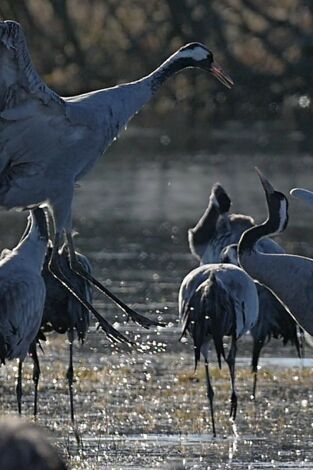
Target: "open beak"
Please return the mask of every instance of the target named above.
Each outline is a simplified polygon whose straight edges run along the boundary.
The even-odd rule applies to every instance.
[[[233,80],[224,72],[220,66],[215,63],[212,63],[210,69],[210,73],[219,81],[226,87],[230,89],[234,84]]]
[[[275,191],[273,187],[270,183],[261,172],[257,167],[255,167],[255,171],[256,171],[260,179],[262,185],[266,194],[273,194]]]

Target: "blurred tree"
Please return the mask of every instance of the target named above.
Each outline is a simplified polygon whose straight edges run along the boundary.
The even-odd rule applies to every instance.
[[[181,101],[179,106],[180,112],[174,115],[177,122],[196,127],[209,118],[218,123],[228,119],[250,123],[259,120],[271,120],[309,131],[308,123],[312,115],[311,97],[313,93],[311,75],[313,4],[310,0],[263,0],[150,0],[105,0],[1,0],[0,13],[3,18],[15,19],[23,24],[35,64],[49,85],[64,94],[73,94],[135,79],[149,72],[178,47],[189,41],[201,41],[214,50],[216,58],[234,78],[237,86],[230,92],[224,91],[217,83],[194,71],[175,76],[147,109],[142,123],[158,123],[158,116],[172,118],[175,101]]]

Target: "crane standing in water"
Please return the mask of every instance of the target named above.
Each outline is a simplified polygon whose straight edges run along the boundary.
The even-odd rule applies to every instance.
[[[195,269],[186,276],[182,282],[179,293],[179,314],[182,325],[182,337],[188,331],[194,342],[195,366],[196,370],[201,353],[204,358],[207,384],[207,395],[209,402],[212,424],[213,436],[216,437],[213,402],[214,392],[210,381],[209,368],[209,343],[213,340],[217,355],[219,367],[221,367],[221,355],[226,361],[229,368],[232,388],[230,416],[235,421],[237,408],[237,397],[235,387],[235,365],[237,340],[245,333],[253,327],[257,320],[259,304],[256,286],[252,279],[240,268],[231,264],[206,264]],[[231,336],[231,345],[226,359],[223,343],[223,336]]]
[[[313,260],[309,258],[301,256],[286,254],[264,254],[258,251],[256,247],[257,241],[261,238],[269,235],[283,232],[287,226],[288,220],[288,200],[284,194],[275,190],[268,180],[257,170],[265,193],[268,210],[268,217],[264,223],[251,228],[244,233],[239,241],[238,250],[238,257],[240,265],[253,277],[270,289],[282,303],[302,328],[312,335],[313,333],[313,314],[312,310],[313,294],[312,295]],[[296,190],[292,194],[297,195]]]
[[[48,269],[48,264],[50,257],[52,248],[49,247],[47,253],[42,273],[46,287],[46,298],[40,332],[44,334],[51,331],[55,331],[61,334],[67,333],[69,345],[69,363],[66,375],[69,389],[71,419],[74,423],[73,376],[74,378],[73,361],[73,343],[76,333],[78,341],[83,345],[89,326],[89,311],[52,275]],[[92,290],[90,284],[84,279],[76,275],[70,269],[66,246],[64,244],[59,253],[62,270],[75,288],[78,293],[90,303],[92,302]],[[76,253],[80,262],[88,272],[91,272],[91,266],[88,258],[80,253]]]
[[[148,327],[157,323],[137,313],[119,299],[82,267],[76,256],[72,236],[72,202],[75,183],[84,176],[136,113],[151,99],[167,78],[187,67],[200,67],[214,76],[229,89],[234,82],[214,63],[212,52],[200,43],[188,44],[180,49],[149,75],[133,82],[111,88],[99,90],[77,96],[65,98],[59,96],[42,81],[33,67],[21,26],[13,21],[0,22],[0,116],[0,206],[7,208],[32,208],[37,206],[46,205],[51,213],[54,225],[54,237],[49,269],[57,278],[73,291],[69,281],[61,272],[58,250],[65,234],[72,269],[81,276],[85,278],[116,303],[128,316],[143,326]],[[118,332],[102,318],[94,308],[76,292],[76,296],[96,317],[104,330],[111,339],[127,342],[126,338]]]
[[[19,359],[17,384],[16,389],[18,409],[21,414],[22,390],[22,364],[29,350],[32,354],[34,342],[41,324],[46,293],[45,284],[41,274],[46,252],[48,239],[47,223],[44,211],[38,208],[30,212],[29,230],[13,250],[3,250],[0,262],[0,360],[4,365],[6,360]],[[38,380],[36,382],[38,371],[35,353],[33,357],[34,367],[35,397],[37,393]]]

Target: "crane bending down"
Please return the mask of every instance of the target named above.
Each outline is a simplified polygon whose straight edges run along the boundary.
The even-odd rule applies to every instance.
[[[38,208],[30,212],[30,226],[28,232],[13,250],[4,250],[1,255],[0,264],[0,360],[4,365],[6,359],[10,360],[15,358],[19,359],[17,384],[16,389],[19,414],[21,412],[22,386],[22,365],[28,351],[33,352],[32,346],[39,330],[42,318],[46,292],[45,285],[41,272],[43,266],[48,240],[47,222],[43,210]],[[35,396],[37,394],[36,379],[37,369],[36,356],[32,356],[34,363]]]
[[[199,67],[210,73],[229,89],[234,82],[213,61],[212,52],[200,43],[193,43],[182,47],[153,72],[140,80],[111,88],[99,90],[77,96],[65,98],[59,96],[42,82],[32,64],[21,25],[13,21],[0,22],[0,60],[1,64],[0,79],[0,205],[8,209],[15,208],[31,208],[41,205],[47,205],[52,215],[55,233],[49,268],[58,279],[70,288],[69,280],[62,274],[58,254],[64,233],[68,246],[71,268],[92,283],[125,311],[127,315],[140,324],[147,327],[156,323],[133,311],[84,269],[76,258],[72,237],[72,201],[75,182],[85,175],[135,114],[151,99],[168,77],[187,67]],[[90,304],[76,293],[76,295],[101,323],[100,316]],[[116,333],[102,323],[102,327],[112,339]],[[119,335],[118,340],[127,341]]]
[[[301,256],[286,254],[264,254],[259,252],[256,248],[257,241],[262,237],[283,232],[287,226],[288,220],[288,201],[285,195],[275,190],[268,180],[258,171],[259,175],[266,197],[268,209],[268,217],[264,223],[256,226],[248,230],[242,235],[238,248],[239,263],[252,277],[262,283],[274,293],[302,328],[312,335],[313,331],[313,260],[309,258]]]
[[[226,360],[230,373],[232,390],[231,399],[230,417],[235,419],[237,407],[237,397],[235,387],[235,374],[236,342],[241,336],[254,326],[257,320],[259,303],[255,283],[241,268],[228,264],[207,264],[199,267],[190,272],[184,279],[181,285],[179,293],[179,314],[182,325],[182,337],[188,331],[193,340],[196,370],[201,353],[204,358],[207,384],[207,395],[209,402],[212,424],[213,436],[216,437],[213,402],[214,392],[210,381],[209,366],[209,342],[213,339],[217,355],[219,367],[221,367],[221,355]],[[223,336],[231,336],[231,347],[226,358],[223,343]]]

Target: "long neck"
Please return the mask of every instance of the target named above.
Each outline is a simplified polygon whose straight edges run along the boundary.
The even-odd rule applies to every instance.
[[[181,70],[190,67],[194,66],[194,63],[191,58],[187,57],[181,57],[179,51],[171,56],[163,63],[153,72],[145,78],[152,80],[151,81],[151,87],[153,95],[160,88],[167,79]]]
[[[269,205],[269,217],[263,224],[254,226],[243,233],[238,245],[238,259],[241,266],[255,279],[260,280],[259,275],[263,273],[263,264],[261,258],[267,257],[270,255],[259,252],[256,248],[256,244],[261,238],[278,233],[282,230],[285,225],[285,221],[281,219],[279,210],[271,210]]]
[[[216,234],[216,227],[219,216],[219,212],[216,207],[210,199],[209,205],[203,215],[200,219],[196,226],[188,231],[188,237],[190,250],[193,255],[203,264],[203,257],[207,249],[209,244],[213,241]]]
[[[21,256],[28,257],[32,260],[32,264],[39,267],[41,269],[43,264],[44,258],[46,252],[48,240],[48,233],[47,222],[45,214],[42,209],[34,209],[30,214],[28,224],[28,233],[25,232],[16,248],[15,248]]]
[[[186,57],[181,57],[179,51],[174,54],[150,74],[136,81],[101,90],[94,93],[88,94],[88,100],[90,104],[96,108],[96,112],[103,116],[104,121],[104,125],[107,130],[107,134],[106,147],[119,135],[120,131],[126,127],[130,119],[137,113],[138,113],[145,104],[150,101],[153,96],[167,79],[174,74],[184,68],[192,66],[192,62],[190,58]],[[78,99],[84,99],[83,96]]]
[[[287,224],[288,218],[286,201],[283,206],[278,206],[275,201],[268,202],[268,217],[266,221],[262,224],[254,226],[243,233],[238,245],[238,250],[239,260],[246,253],[248,254],[255,250],[256,243],[262,238],[271,235],[278,233],[284,230]]]
[[[214,235],[216,232],[216,226],[219,216],[219,212],[215,206],[211,201],[206,210],[196,225],[192,230],[193,238],[193,242],[195,245],[199,245],[207,243]]]
[[[246,253],[250,253],[255,250],[256,243],[262,238],[271,234],[273,234],[273,230],[271,229],[271,225],[268,220],[264,224],[255,226],[251,228],[244,232],[239,242],[238,247],[238,253],[239,257]]]

